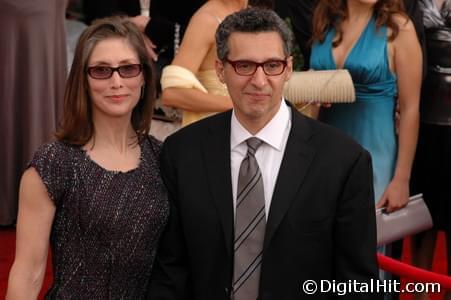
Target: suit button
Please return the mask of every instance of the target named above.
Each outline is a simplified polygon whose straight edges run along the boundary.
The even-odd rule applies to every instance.
[[[225,286],[224,291],[227,296],[229,296],[230,292],[230,290],[227,286],[226,288]]]

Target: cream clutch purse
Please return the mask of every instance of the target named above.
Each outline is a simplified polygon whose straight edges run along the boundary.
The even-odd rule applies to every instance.
[[[338,70],[329,70],[292,72],[293,73],[289,81],[285,84],[284,91],[284,97],[288,100],[295,104],[314,102],[319,103],[350,103],[355,101],[355,91],[351,76],[347,70],[340,69]]]
[[[415,234],[428,229],[432,228],[433,224],[430,213],[423,199],[422,193],[414,196],[410,197],[408,204],[403,208],[391,213],[386,213],[384,208],[378,209],[376,211],[377,235],[377,245],[381,246],[403,238],[409,235]]]

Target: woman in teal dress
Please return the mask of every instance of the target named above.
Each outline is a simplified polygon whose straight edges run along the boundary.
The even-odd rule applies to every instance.
[[[310,65],[314,70],[335,69],[347,69],[351,75],[356,89],[356,102],[351,104],[335,104],[328,108],[321,108],[319,119],[346,132],[370,152],[373,161],[375,198],[378,207],[386,206],[389,211],[397,210],[408,202],[410,173],[416,146],[418,130],[422,59],[421,51],[412,22],[408,18],[402,11],[402,4],[397,0],[320,0],[314,14],[313,29],[313,41]],[[397,101],[399,105],[399,135],[396,131],[395,112]]]

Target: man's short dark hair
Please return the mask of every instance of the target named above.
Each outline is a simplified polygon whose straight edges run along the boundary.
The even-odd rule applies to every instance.
[[[227,16],[217,29],[216,34],[217,56],[222,62],[226,59],[229,53],[228,41],[231,34],[235,32],[248,33],[277,32],[280,36],[283,42],[284,55],[288,56],[291,54],[292,44],[292,33],[285,22],[272,10],[253,7],[252,8],[248,8]]]

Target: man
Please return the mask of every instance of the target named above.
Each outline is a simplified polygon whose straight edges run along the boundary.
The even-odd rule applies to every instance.
[[[254,299],[303,299],[307,294],[301,289],[305,280],[313,280],[319,284],[321,280],[369,282],[371,278],[377,278],[375,217],[370,156],[360,146],[335,130],[302,116],[282,98],[283,86],[292,73],[291,36],[284,22],[273,11],[250,8],[230,15],[222,22],[216,34],[218,60],[216,66],[218,76],[227,86],[234,104],[234,109],[197,122],[168,137],[163,147],[161,169],[171,200],[171,214],[169,223],[162,237],[149,290],[149,299],[243,300]],[[311,298],[324,299],[335,297],[334,293],[324,294],[318,293]],[[375,298],[374,294],[353,294],[358,299]]]

